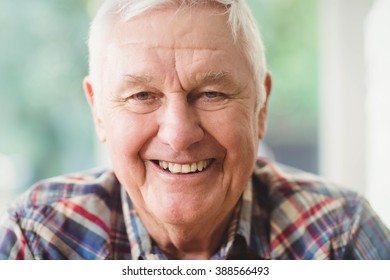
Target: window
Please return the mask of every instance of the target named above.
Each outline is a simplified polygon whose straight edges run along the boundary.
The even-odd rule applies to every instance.
[[[273,78],[273,86],[269,106],[269,115],[266,136],[263,142],[271,150],[271,154],[276,161],[286,164],[311,172],[318,173],[318,57],[318,49],[317,45],[318,39],[318,24],[317,1],[309,0],[292,0],[286,1],[264,0],[250,0],[249,3],[259,24],[266,49],[266,55],[269,69]]]

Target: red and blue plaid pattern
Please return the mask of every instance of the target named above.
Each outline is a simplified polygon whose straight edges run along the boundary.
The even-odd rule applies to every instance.
[[[338,188],[318,177],[299,171],[260,160],[236,208],[231,223],[220,248],[211,259],[390,259],[390,232],[382,223],[365,200],[355,193]],[[2,217],[0,224],[0,259],[167,259],[166,255],[153,243],[133,207],[129,197],[116,178],[113,172],[108,170],[93,170],[84,173],[50,179],[36,184],[14,203]]]

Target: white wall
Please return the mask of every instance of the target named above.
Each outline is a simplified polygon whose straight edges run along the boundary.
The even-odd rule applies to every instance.
[[[386,224],[390,226],[390,180],[389,176],[390,172],[390,0],[377,0],[367,20],[366,31],[366,52],[368,76],[367,77],[368,84],[367,105],[367,172],[367,196],[373,206],[382,216]]]
[[[352,188],[361,193],[365,193],[366,183],[365,149],[366,145],[365,132],[365,97],[366,93],[364,55],[364,22],[370,7],[370,0],[319,0],[319,4],[320,68],[320,130],[320,173],[330,179]]]
[[[386,176],[390,157],[390,120],[389,116],[390,108],[389,100],[390,92],[387,80],[390,81],[390,63],[388,59],[390,32],[390,11],[383,9],[390,4],[390,0],[377,0],[373,9],[371,0],[319,0],[320,72],[320,174],[347,187],[355,190],[366,196],[384,221],[390,226],[390,203],[388,202],[390,185],[389,180]],[[387,60],[383,54],[387,52]]]

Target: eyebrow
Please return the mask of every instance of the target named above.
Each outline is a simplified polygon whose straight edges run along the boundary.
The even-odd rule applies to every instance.
[[[224,87],[228,87],[237,90],[240,88],[240,84],[237,84],[230,73],[226,71],[220,71],[216,72],[210,71],[208,72],[202,73],[197,77],[197,81],[202,85],[223,85]]]
[[[130,81],[137,82],[146,84],[150,84],[152,81],[153,80],[151,76],[147,75],[141,75],[125,74],[127,75],[123,75]]]
[[[208,71],[209,72],[201,73],[201,79],[204,80],[212,80],[210,81],[219,80],[225,78],[228,76],[229,76],[229,72],[223,71],[216,72]]]
[[[201,73],[197,79],[199,82],[204,83],[221,83],[232,82],[232,80],[231,76],[229,72],[223,71],[216,72],[208,71],[210,72]]]
[[[210,71],[202,72],[195,75],[195,79],[198,86],[213,85],[211,84],[218,85],[222,85],[233,88],[239,88],[238,84],[234,82],[234,80],[229,72],[225,71],[216,71],[218,72]],[[153,77],[147,74],[126,74],[124,76],[128,82],[132,83],[151,84],[153,81]]]

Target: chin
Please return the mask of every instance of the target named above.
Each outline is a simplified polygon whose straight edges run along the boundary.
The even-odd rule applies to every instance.
[[[196,203],[185,202],[185,200],[181,200],[173,203],[160,204],[160,208],[156,203],[152,209],[151,209],[153,214],[160,222],[175,225],[187,225],[198,224],[210,217],[210,208],[212,207],[207,207],[204,202]]]

